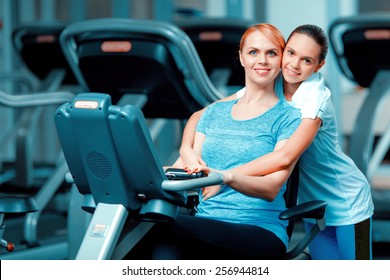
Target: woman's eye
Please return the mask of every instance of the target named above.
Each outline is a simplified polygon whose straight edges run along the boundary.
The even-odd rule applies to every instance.
[[[276,56],[277,55],[276,52],[272,51],[271,50],[268,54],[271,56]]]
[[[248,53],[251,55],[256,55],[257,52],[254,50],[252,50]]]

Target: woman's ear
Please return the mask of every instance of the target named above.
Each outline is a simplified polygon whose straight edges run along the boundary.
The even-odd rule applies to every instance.
[[[323,62],[320,62],[314,71],[314,72],[318,72],[324,65],[325,64],[325,60],[321,61]]]
[[[240,62],[243,67],[245,67],[243,62],[242,59],[242,55],[240,50],[239,52],[239,56]]]

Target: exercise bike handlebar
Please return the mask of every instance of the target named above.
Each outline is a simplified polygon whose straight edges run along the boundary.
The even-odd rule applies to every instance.
[[[213,185],[218,185],[222,183],[223,183],[223,175],[220,173],[212,172],[206,177],[202,177],[193,179],[185,180],[167,180],[162,183],[162,189],[166,191],[185,191],[189,190],[196,189]]]

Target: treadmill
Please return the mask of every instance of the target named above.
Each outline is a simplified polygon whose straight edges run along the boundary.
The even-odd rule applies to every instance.
[[[368,94],[363,103],[358,114],[350,139],[349,148],[349,154],[359,168],[371,182],[374,172],[381,164],[389,150],[390,144],[390,123],[375,145],[375,136],[374,127],[378,119],[378,112],[384,100],[390,93],[390,57],[388,53],[390,46],[390,13],[368,13],[337,19],[331,24],[329,30],[329,36],[331,45],[343,74],[350,80],[360,86],[368,89]],[[373,240],[390,242],[389,233],[390,227],[385,221],[390,219],[390,190],[381,190],[372,188],[372,192],[375,206]],[[376,225],[385,230],[376,230]]]
[[[182,29],[191,39],[197,51],[206,71],[209,76],[211,81],[217,89],[227,96],[232,94],[245,86],[245,74],[244,69],[241,65],[239,59],[239,46],[241,38],[247,28],[254,24],[252,21],[240,19],[222,18],[196,18],[190,19],[177,20],[173,22]]]

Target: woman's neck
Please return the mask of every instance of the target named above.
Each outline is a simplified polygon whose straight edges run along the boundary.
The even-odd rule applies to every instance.
[[[255,118],[263,114],[276,105],[279,100],[275,93],[272,85],[271,87],[265,87],[247,86],[245,95],[243,96],[233,105],[231,115],[233,119],[240,120],[247,120]]]
[[[273,85],[262,88],[263,87],[249,86],[246,86],[246,93],[243,97],[241,101],[242,102],[248,104],[253,104],[257,103],[257,104],[261,103],[266,104],[271,102],[273,105],[278,99],[275,93]]]

